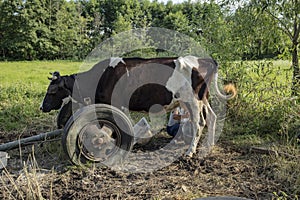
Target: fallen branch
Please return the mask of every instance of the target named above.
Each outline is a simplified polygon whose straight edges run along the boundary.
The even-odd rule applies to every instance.
[[[257,153],[261,154],[274,155],[277,157],[278,156],[282,156],[290,158],[296,158],[300,159],[300,156],[297,156],[289,154],[284,152],[280,152],[269,148],[261,147],[250,147],[250,152]]]

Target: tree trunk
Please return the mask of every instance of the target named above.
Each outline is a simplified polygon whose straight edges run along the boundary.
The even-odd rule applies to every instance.
[[[293,72],[292,89],[292,96],[298,96],[300,93],[300,72],[299,68],[298,51],[298,45],[296,41],[292,46],[292,62]]]

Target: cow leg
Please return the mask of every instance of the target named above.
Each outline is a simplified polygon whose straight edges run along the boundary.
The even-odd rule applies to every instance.
[[[198,102],[200,110],[199,116],[200,114],[200,118],[199,125],[205,127],[206,123],[206,118],[208,114],[208,109],[204,101],[202,100],[201,100]],[[205,116],[204,114],[205,111]]]
[[[214,139],[215,137],[216,121],[217,117],[213,110],[212,109],[207,99],[206,98],[202,100],[205,106],[206,112],[206,121],[208,129],[208,141],[210,145],[215,145]]]
[[[204,127],[199,125],[200,119],[199,111],[203,109],[203,103],[204,102],[200,101],[197,103],[195,103],[196,99],[193,100],[195,101],[191,104],[191,109],[192,113],[190,114],[192,117],[192,121],[191,121],[193,129],[193,136],[192,141],[188,150],[186,153],[187,156],[192,157],[192,156],[196,151],[197,146],[200,139],[201,134]]]

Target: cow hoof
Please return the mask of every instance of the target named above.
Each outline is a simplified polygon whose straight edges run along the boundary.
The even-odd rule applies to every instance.
[[[192,158],[193,154],[192,152],[187,152],[186,155],[187,157]]]

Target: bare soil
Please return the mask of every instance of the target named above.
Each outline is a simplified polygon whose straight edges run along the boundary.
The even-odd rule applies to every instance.
[[[114,171],[106,167],[97,167],[83,168],[74,166],[71,164],[61,148],[60,139],[48,143],[38,144],[9,152],[10,158],[6,169],[2,170],[0,195],[0,199],[120,199],[192,199],[209,196],[235,196],[253,199],[272,199],[273,193],[285,188],[285,184],[275,177],[276,167],[269,164],[270,157],[265,155],[251,154],[243,149],[238,149],[227,141],[220,141],[206,157],[201,158],[196,155],[193,158],[181,157],[170,165],[159,170],[149,173],[129,173]],[[163,145],[171,140],[164,135],[160,135],[156,139],[145,146],[136,147],[148,149],[155,148]],[[17,139],[10,135],[5,135],[1,134],[0,143]]]

